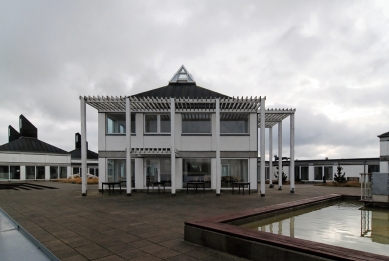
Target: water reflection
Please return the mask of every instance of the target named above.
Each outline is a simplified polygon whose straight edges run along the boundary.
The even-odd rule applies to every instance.
[[[259,220],[249,224],[241,225],[244,227],[266,232],[287,236],[305,239],[318,242],[355,249],[378,254],[389,256],[389,247],[382,244],[389,244],[389,209],[380,209],[364,208],[362,203],[351,201],[337,201],[307,208],[280,215],[266,219]]]

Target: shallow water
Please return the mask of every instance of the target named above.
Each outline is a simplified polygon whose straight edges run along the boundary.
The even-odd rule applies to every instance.
[[[389,209],[364,208],[362,203],[355,201],[332,201],[332,202],[320,204],[300,210],[270,218],[264,219],[254,222],[242,225],[242,227],[308,240],[367,252],[389,256]]]

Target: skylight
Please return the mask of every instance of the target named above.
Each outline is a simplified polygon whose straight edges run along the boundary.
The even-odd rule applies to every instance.
[[[195,83],[195,82],[192,75],[190,74],[184,66],[183,64],[172,78],[169,83]]]

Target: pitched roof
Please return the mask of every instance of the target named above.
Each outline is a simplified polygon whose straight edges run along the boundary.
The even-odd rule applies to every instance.
[[[68,154],[68,152],[49,144],[39,140],[35,138],[27,137],[22,137],[18,139],[0,146],[0,151],[4,151],[25,152],[42,152],[47,153],[64,154]]]
[[[144,92],[133,95],[131,96],[139,98],[141,97],[168,98],[189,98],[193,99],[200,98],[228,98],[229,96],[209,90],[205,88],[191,84],[183,83],[177,83],[175,84],[169,84],[169,85],[154,89]]]
[[[71,153],[71,159],[81,159],[81,149],[79,148],[75,149],[75,150],[68,152]],[[98,160],[98,154],[92,151],[88,150],[87,151],[87,159],[91,159]]]
[[[187,70],[183,64],[176,73],[170,80],[168,85],[130,96],[140,98],[140,97],[161,98],[189,98],[193,99],[200,98],[229,98],[229,96],[219,93],[210,90],[196,85],[196,83],[192,75]]]
[[[389,132],[385,132],[387,133],[384,133],[380,135],[377,136],[380,138],[389,137]]]

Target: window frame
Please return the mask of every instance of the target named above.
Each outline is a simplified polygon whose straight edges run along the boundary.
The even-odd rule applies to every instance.
[[[220,135],[223,136],[249,136],[250,134],[250,113],[234,113],[228,112],[230,113],[220,113]],[[223,121],[227,122],[231,122],[233,121],[222,120],[223,115],[227,115],[230,114],[235,114],[246,115],[247,117],[247,132],[229,132],[231,133],[226,132],[222,132],[222,123]]]
[[[181,135],[184,136],[212,136],[212,113],[202,113],[196,112],[194,113],[181,113]],[[210,130],[209,132],[197,132],[192,133],[188,132],[184,132],[184,130],[183,125],[185,121],[184,122],[184,118],[183,120],[184,115],[190,115],[188,114],[194,115],[198,114],[199,115],[207,115],[209,116]]]
[[[124,136],[126,135],[126,131],[122,132],[111,132],[113,133],[108,132],[108,115],[117,114],[124,114],[126,117],[126,113],[118,112],[111,112],[109,113],[105,113],[105,135],[109,135],[114,136],[119,135],[119,136],[123,135]],[[136,113],[131,113],[131,136],[136,135]],[[125,125],[125,129],[127,127],[126,125],[126,121],[124,121]],[[132,121],[132,117],[134,117],[134,121]],[[133,131],[134,129],[134,133]]]
[[[143,133],[145,136],[151,136],[155,135],[164,136],[170,136],[171,134],[171,126],[169,132],[162,132],[161,129],[161,117],[162,115],[169,116],[170,118],[170,127],[171,125],[171,116],[170,114],[162,113],[145,113],[143,119],[144,119],[143,124],[144,128],[142,129],[144,130]],[[152,115],[158,116],[157,117],[157,131],[155,132],[146,132],[146,117]]]

